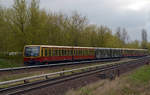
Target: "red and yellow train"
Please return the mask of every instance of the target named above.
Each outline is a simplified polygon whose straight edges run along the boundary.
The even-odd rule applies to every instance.
[[[65,46],[61,46],[43,45],[26,45],[24,48],[24,64],[27,65],[42,64],[46,64],[54,62],[63,61],[68,61],[85,60],[100,59],[109,58],[113,58],[130,57],[135,57],[146,56],[147,54],[147,50],[145,49],[134,49],[116,48],[105,48],[87,47],[77,47]]]

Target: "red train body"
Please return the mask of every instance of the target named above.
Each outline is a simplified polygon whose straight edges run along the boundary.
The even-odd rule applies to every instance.
[[[24,47],[24,63],[25,65],[36,64],[46,64],[54,62],[63,61],[67,61],[84,60],[99,59],[108,58],[125,57],[129,57],[146,56],[147,54],[147,50],[143,49],[132,49],[110,48],[103,48],[85,47],[77,47],[63,46],[59,46],[41,45],[28,45]]]

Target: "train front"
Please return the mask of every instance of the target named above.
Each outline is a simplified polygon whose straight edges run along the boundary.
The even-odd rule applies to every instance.
[[[24,56],[24,65],[30,65],[41,64],[40,51],[40,46],[25,46],[24,49],[24,54],[23,52]]]

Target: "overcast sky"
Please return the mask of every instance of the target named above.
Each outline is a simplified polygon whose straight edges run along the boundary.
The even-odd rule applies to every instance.
[[[40,8],[43,8],[49,11],[60,12],[70,15],[73,11],[76,11],[82,15],[87,17],[89,20],[89,22],[94,24],[101,25],[105,25],[112,29],[115,31],[117,27],[122,27],[127,29],[130,35],[130,39],[133,40],[141,40],[141,31],[144,27],[146,29],[149,36],[148,37],[149,42],[150,40],[150,0],[40,0]],[[14,0],[0,0],[1,1],[1,5],[6,6],[6,7],[11,5],[13,1]]]

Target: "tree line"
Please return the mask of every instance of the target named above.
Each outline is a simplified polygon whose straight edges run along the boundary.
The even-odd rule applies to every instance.
[[[142,35],[142,44],[137,40],[133,41],[129,41],[128,31],[124,28],[119,28],[117,29],[115,34],[113,34],[111,29],[106,26],[98,26],[93,24],[89,24],[89,22],[87,18],[75,12],[70,16],[66,15],[62,13],[48,12],[46,10],[42,9],[39,8],[39,1],[37,0],[33,0],[29,3],[26,2],[26,0],[14,0],[14,2],[13,6],[8,8],[0,7],[0,52],[21,51],[22,51],[24,46],[27,45],[42,45],[56,45],[71,46],[75,46],[96,47],[102,47],[123,48],[148,48],[149,44],[147,41],[147,35],[146,30],[143,30]]]

